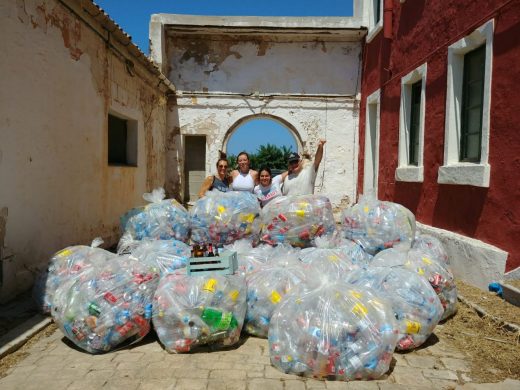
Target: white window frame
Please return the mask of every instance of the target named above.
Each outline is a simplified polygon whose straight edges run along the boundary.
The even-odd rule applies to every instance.
[[[369,0],[369,27],[366,42],[370,42],[383,28],[384,11],[384,1],[386,0],[381,0],[380,5],[380,20],[376,24],[375,17],[376,14],[374,9],[376,4],[374,4],[376,0]]]
[[[494,19],[492,19],[465,37],[448,47],[447,89],[445,127],[444,154],[444,162],[438,172],[438,184],[450,184],[469,185],[481,187],[489,187],[490,178],[489,151],[490,123],[490,109],[492,78]],[[460,162],[461,112],[464,55],[477,48],[485,43],[485,62],[484,85],[482,129],[481,156],[480,163]]]
[[[424,138],[425,116],[425,97],[427,73],[427,64],[426,62],[409,73],[401,79],[401,97],[400,106],[399,129],[398,164],[395,174],[396,181],[411,182],[423,182],[424,178],[423,155],[424,157]],[[421,90],[421,97],[419,117],[419,139],[418,162],[418,166],[409,165],[409,137],[411,114],[411,91],[412,85],[418,81],[422,81]]]
[[[363,193],[365,194],[370,190],[372,190],[374,195],[378,197],[378,183],[379,161],[380,128],[380,88],[367,97],[365,115],[365,137],[364,164],[363,187]],[[371,154],[372,150],[370,147],[371,138],[370,131],[370,113],[369,106],[371,105],[376,105],[375,132],[375,150],[373,151],[375,154],[375,160]],[[371,183],[367,180],[368,176],[367,174],[370,170],[371,168],[370,177],[373,173],[373,183]],[[371,163],[367,165],[367,161],[373,162],[374,160],[375,168]]]

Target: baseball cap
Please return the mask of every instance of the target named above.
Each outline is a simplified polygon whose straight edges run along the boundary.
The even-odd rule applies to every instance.
[[[288,160],[286,161],[290,162],[299,161],[300,159],[300,155],[297,153],[293,152],[288,156]]]

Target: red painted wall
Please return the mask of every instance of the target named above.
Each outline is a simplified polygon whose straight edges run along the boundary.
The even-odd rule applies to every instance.
[[[520,0],[409,0],[403,3],[393,0],[393,18],[392,39],[385,39],[382,30],[364,49],[360,115],[360,145],[358,187],[362,193],[363,181],[366,97],[381,87],[380,126],[379,198],[400,203],[409,208],[421,223],[456,232],[489,243],[509,252],[506,271],[520,267],[520,225],[520,79]],[[455,185],[437,184],[438,167],[443,164],[445,111],[447,80],[447,47],[467,35],[491,19],[495,21],[492,82],[489,160],[491,167],[490,188]],[[399,114],[401,78],[425,62],[427,66],[424,155],[424,183],[395,182],[395,172],[398,162]]]

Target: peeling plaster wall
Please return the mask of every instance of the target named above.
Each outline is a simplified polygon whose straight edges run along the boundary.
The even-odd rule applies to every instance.
[[[349,98],[321,99],[299,98],[275,98],[263,100],[251,98],[225,97],[201,97],[177,98],[176,102],[171,102],[171,110],[168,117],[168,129],[175,129],[171,134],[169,149],[169,160],[175,168],[170,171],[167,178],[170,192],[182,191],[183,158],[184,154],[183,139],[183,135],[206,135],[207,146],[206,153],[206,171],[208,175],[214,173],[219,149],[225,150],[225,144],[230,135],[230,129],[245,118],[253,116],[271,117],[297,130],[301,145],[301,151],[308,151],[314,157],[317,141],[321,138],[328,139],[324,151],[324,156],[317,175],[316,192],[326,194],[331,200],[334,206],[345,205],[356,196],[357,151],[357,109],[356,100]]]
[[[300,152],[309,152],[313,158],[319,138],[327,139],[324,156],[316,181],[316,192],[328,195],[335,207],[347,205],[356,196],[358,135],[358,88],[361,46],[360,42],[326,40],[318,35],[304,38],[296,34],[282,37],[264,32],[256,36],[208,35],[195,33],[189,36],[176,35],[172,32],[166,35],[167,70],[170,79],[176,86],[178,95],[169,101],[167,156],[167,186],[169,194],[182,194],[184,158],[190,151],[184,150],[183,135],[206,135],[206,171],[208,175],[214,173],[219,148],[225,150],[227,139],[238,124],[254,116],[272,117],[289,127],[300,142]]]
[[[322,40],[308,41],[277,41],[268,35],[260,36],[254,40],[241,41],[239,37],[198,35],[194,37],[170,36],[167,40],[168,75],[179,91],[193,91],[232,92],[247,94],[257,92],[261,93],[322,94],[356,95],[357,91],[359,60],[361,45],[356,42],[327,42]]]
[[[166,101],[162,92],[157,88],[158,82],[137,64],[130,72],[121,57],[110,50],[101,37],[71,12],[56,1],[19,0],[0,3],[0,26],[4,55],[0,57],[0,72],[3,78],[0,93],[0,239],[4,277],[0,290],[0,300],[5,300],[29,287],[36,268],[43,268],[53,252],[72,244],[88,244],[94,237],[103,236],[107,246],[117,241],[119,216],[127,210],[143,203],[142,194],[165,182],[165,145]],[[138,122],[138,167],[116,167],[107,165],[107,115],[109,111]]]

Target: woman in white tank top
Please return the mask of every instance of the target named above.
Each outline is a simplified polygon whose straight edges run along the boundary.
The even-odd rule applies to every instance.
[[[234,191],[244,191],[248,192],[253,193],[254,188],[258,181],[258,172],[250,169],[250,163],[248,154],[245,152],[241,152],[237,158],[238,165],[238,169],[231,172],[232,178],[231,189]]]

